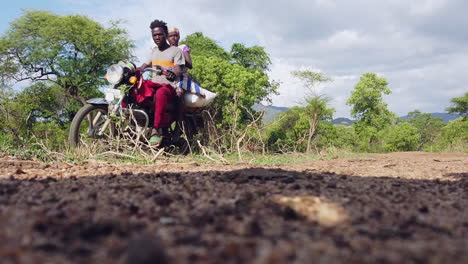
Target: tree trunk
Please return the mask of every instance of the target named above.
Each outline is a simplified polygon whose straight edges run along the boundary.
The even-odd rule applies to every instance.
[[[311,151],[311,145],[312,139],[315,133],[317,124],[318,122],[318,113],[315,112],[312,117],[313,118],[309,119],[309,126],[310,124],[308,139],[306,153],[310,153]]]
[[[78,88],[75,86],[67,86],[66,88],[65,86],[66,94],[67,96],[75,99],[79,101],[84,105],[86,104],[86,99],[78,94]]]

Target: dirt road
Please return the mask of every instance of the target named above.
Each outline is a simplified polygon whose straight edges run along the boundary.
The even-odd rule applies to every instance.
[[[96,163],[76,166],[63,163],[43,163],[6,158],[0,159],[0,263],[259,263],[468,263],[468,154],[394,153],[357,158],[297,163],[292,165],[263,167],[254,167],[247,165],[178,165],[138,166]]]

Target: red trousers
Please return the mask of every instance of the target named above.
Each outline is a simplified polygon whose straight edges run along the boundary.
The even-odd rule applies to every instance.
[[[165,84],[155,83],[148,80],[144,80],[140,88],[137,92],[132,92],[131,95],[137,102],[139,104],[143,106],[154,107],[154,115],[153,128],[165,128],[169,127],[173,119],[170,113],[166,112],[167,105],[174,100],[176,96],[175,89],[169,84]]]

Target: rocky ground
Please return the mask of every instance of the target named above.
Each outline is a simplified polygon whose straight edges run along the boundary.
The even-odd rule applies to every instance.
[[[0,159],[0,263],[259,263],[468,263],[468,154],[394,153],[355,158],[308,162],[279,166],[257,167],[246,165],[228,165],[171,164],[148,166],[96,163],[77,165],[16,160],[6,157]]]

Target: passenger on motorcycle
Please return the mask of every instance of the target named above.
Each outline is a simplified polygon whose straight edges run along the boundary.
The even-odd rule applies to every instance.
[[[179,80],[185,66],[185,60],[182,50],[174,46],[169,45],[167,41],[168,31],[167,24],[159,20],[154,20],[150,25],[153,41],[157,46],[152,49],[151,56],[140,68],[141,69],[148,67],[158,68],[169,71],[166,75],[159,75],[153,74],[152,80],[154,84],[152,88],[156,91],[153,96],[153,100],[148,101],[154,108],[154,120],[151,138],[150,137],[150,145],[157,146],[161,143],[164,132],[170,125],[172,119],[171,114],[166,111],[168,104],[175,99],[175,95],[180,96],[183,94],[183,89],[179,88],[175,85]]]
[[[185,66],[183,70],[184,70],[185,74],[187,69],[192,69],[192,60],[190,54],[190,48],[185,44],[179,45],[180,36],[180,32],[178,28],[174,27],[170,27],[172,28],[169,28],[168,36],[168,40],[170,45],[175,46],[181,49],[183,53],[185,61]]]

